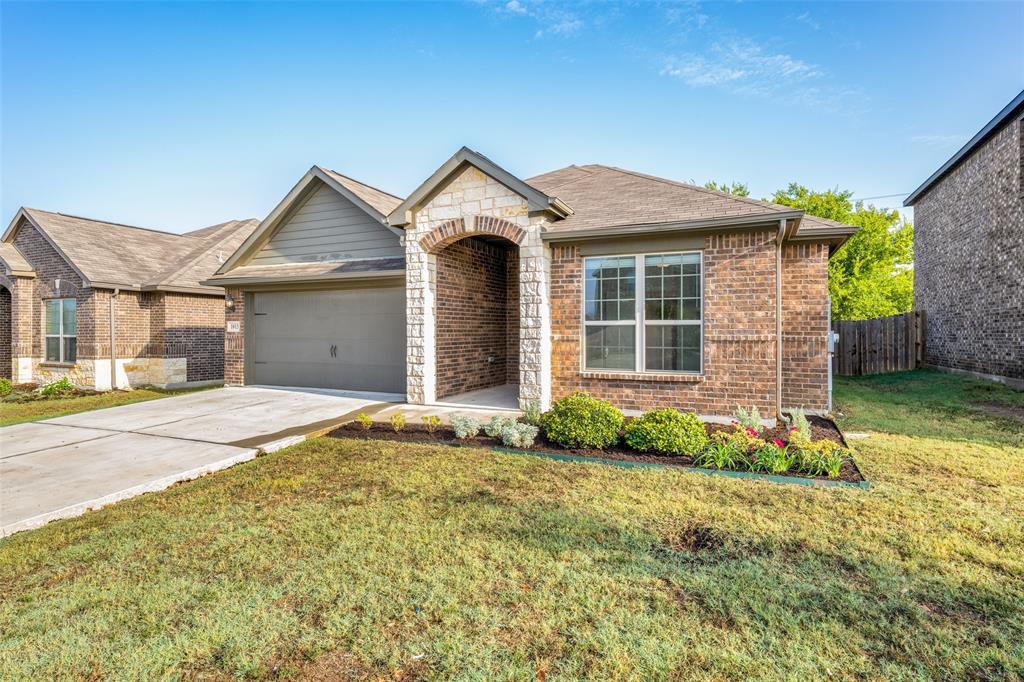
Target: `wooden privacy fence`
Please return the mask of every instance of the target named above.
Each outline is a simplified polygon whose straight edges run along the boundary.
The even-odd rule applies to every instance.
[[[876,374],[915,369],[921,365],[924,347],[924,314],[918,310],[906,314],[859,321],[833,321],[832,330],[837,333],[832,367],[833,375],[851,376]]]

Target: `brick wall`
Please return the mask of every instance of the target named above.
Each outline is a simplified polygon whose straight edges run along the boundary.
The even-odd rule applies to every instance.
[[[225,329],[225,306],[223,297],[207,296],[168,292],[162,295],[163,320],[161,330],[154,329],[154,335],[162,334],[165,357],[185,357],[187,361],[187,381],[216,381],[224,378]]]
[[[224,382],[228,385],[243,385],[245,381],[244,371],[245,367],[245,293],[238,289],[229,289],[225,292],[234,299],[234,310],[225,312],[225,325],[229,322],[237,322],[239,326],[239,332],[225,332],[223,360],[224,366]]]
[[[825,410],[828,406],[828,248],[826,243],[808,243],[804,244],[783,244],[783,271],[783,407],[802,407],[806,409]]]
[[[514,314],[510,314],[509,290],[518,288],[518,257],[512,265],[509,256],[514,250],[476,238],[467,238],[446,247],[436,254],[436,339],[437,397],[441,398],[455,394],[508,383],[511,371],[518,382],[518,294]]]
[[[12,379],[11,331],[11,292],[7,287],[0,285],[0,378]]]
[[[1024,135],[1019,118],[1015,117],[932,187],[914,204],[915,230],[915,308],[926,313],[926,363],[938,366],[1024,380],[1024,253],[1024,169]]]
[[[37,272],[35,279],[22,279],[18,286],[24,286],[31,290],[31,310],[14,316],[18,328],[15,334],[15,357],[44,358],[43,332],[44,328],[44,307],[39,301],[45,298],[63,297],[76,299],[80,310],[88,305],[93,290],[81,288],[81,278],[53,248],[45,238],[27,221],[23,221],[18,230],[13,243]],[[78,356],[83,358],[96,357],[91,354],[95,328],[91,318],[83,320],[86,316],[80,314],[77,328]],[[60,279],[60,290],[55,288],[56,279]]]
[[[555,246],[551,266],[552,351],[553,399],[582,389],[628,410],[645,410],[661,407],[673,407],[710,415],[730,415],[737,406],[757,406],[765,418],[775,414],[775,232],[740,232],[706,237],[704,245],[704,376],[670,375],[657,378],[629,373],[581,371],[581,313],[582,259],[576,246]]]

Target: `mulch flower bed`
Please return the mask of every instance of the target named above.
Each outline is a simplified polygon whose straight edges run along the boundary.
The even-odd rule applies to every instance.
[[[407,424],[402,431],[395,432],[389,423],[373,423],[369,429],[356,422],[349,422],[329,433],[329,437],[421,443],[508,449],[498,438],[491,438],[482,433],[474,438],[459,440],[450,426],[444,425],[431,434],[423,424]],[[686,468],[693,468],[693,458],[684,456],[641,453],[626,446],[622,443],[603,449],[574,449],[564,448],[547,440],[542,430],[533,447],[517,449],[524,452],[547,453],[628,462],[649,463]],[[813,440],[828,439],[846,448],[847,444],[840,430],[831,420],[815,416],[808,416]],[[858,484],[866,480],[850,457],[844,459],[838,478],[817,477],[794,471],[787,472],[785,476],[847,482]],[[773,428],[761,430],[759,437],[770,442],[774,439],[787,440],[789,432],[786,424],[780,424]],[[734,431],[733,425],[705,424],[709,437],[716,431]]]

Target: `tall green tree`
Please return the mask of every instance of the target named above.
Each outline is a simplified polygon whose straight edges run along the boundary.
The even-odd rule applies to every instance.
[[[837,190],[814,191],[792,182],[786,189],[777,191],[768,201],[804,210],[808,214],[856,226],[858,230],[829,260],[829,287],[833,319],[846,320],[867,319],[910,312],[913,304],[913,225],[901,218],[899,212],[851,201],[852,192]]]
[[[730,183],[719,183],[713,180],[710,180],[704,184],[704,188],[743,197],[748,197],[750,193],[747,184],[734,181]]]

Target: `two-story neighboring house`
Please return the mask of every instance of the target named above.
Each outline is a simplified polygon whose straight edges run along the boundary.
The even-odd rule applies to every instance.
[[[935,367],[981,376],[1024,388],[1024,121],[1024,90],[904,201],[906,206],[914,206],[915,238],[915,307],[927,315],[925,362]]]

